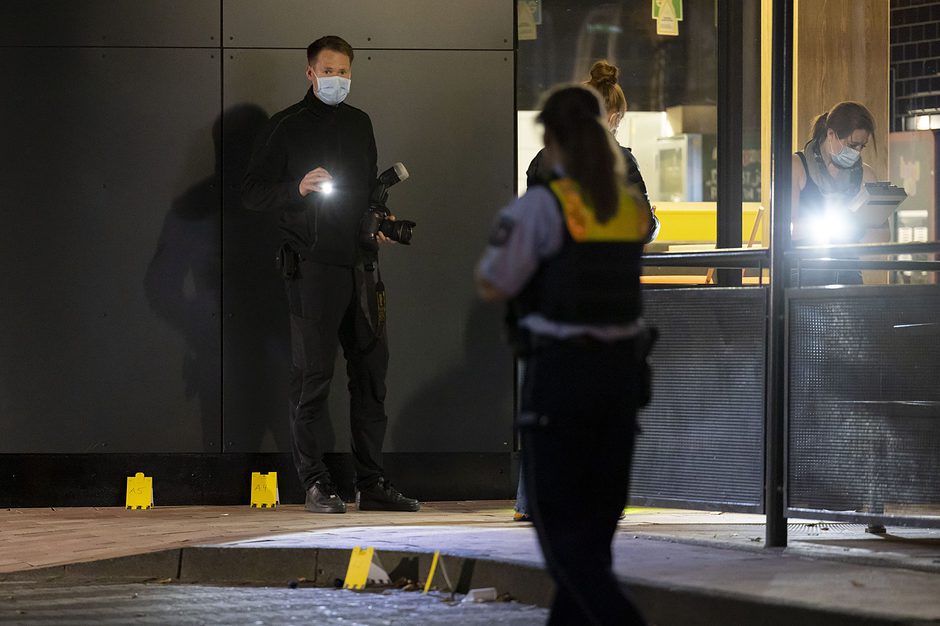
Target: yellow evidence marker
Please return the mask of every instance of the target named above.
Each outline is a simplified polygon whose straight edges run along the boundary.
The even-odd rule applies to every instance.
[[[252,472],[251,477],[251,495],[250,506],[253,508],[275,508],[279,503],[279,493],[277,483],[277,472],[270,472],[266,474],[258,472]]]
[[[153,507],[153,492],[152,477],[148,477],[139,471],[133,477],[127,476],[126,509],[149,509]]]
[[[378,561],[373,547],[362,549],[357,545],[352,551],[343,586],[344,589],[365,589],[367,583],[382,584],[387,584],[391,582],[388,574]]]
[[[364,589],[366,584],[375,549],[371,547],[362,550],[358,545],[352,551],[344,581],[343,589]]]

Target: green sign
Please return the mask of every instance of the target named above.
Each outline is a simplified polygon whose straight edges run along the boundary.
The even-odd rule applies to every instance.
[[[652,0],[652,18],[657,21],[662,17],[667,19],[671,18],[679,21],[683,21],[683,9],[682,0]]]

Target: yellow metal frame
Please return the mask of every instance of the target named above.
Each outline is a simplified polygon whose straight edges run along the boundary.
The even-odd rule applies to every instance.
[[[662,224],[656,243],[679,243],[692,242],[715,243],[717,236],[717,208],[715,202],[656,202],[656,214]],[[742,228],[742,239],[746,244],[750,239],[754,223],[759,213],[760,204],[755,202],[743,203]],[[754,242],[754,246],[762,246],[764,242],[764,229],[760,228]]]

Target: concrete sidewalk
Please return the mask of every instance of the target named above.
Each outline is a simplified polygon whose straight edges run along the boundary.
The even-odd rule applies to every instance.
[[[890,528],[885,538],[866,534],[863,526],[805,521],[790,523],[790,546],[784,550],[764,549],[762,516],[640,509],[632,511],[621,524],[614,546],[616,572],[656,624],[940,624],[940,531]],[[312,516],[290,507],[263,512],[240,509],[222,513],[208,507],[175,510],[173,524],[178,534],[187,514],[193,519],[191,533],[205,526],[207,515],[232,517],[242,536],[171,543],[169,536],[163,550],[144,556],[111,555],[111,560],[26,572],[23,567],[6,578],[71,576],[115,580],[150,578],[186,582],[283,585],[291,578],[326,586],[343,577],[352,546],[373,546],[393,578],[426,579],[432,552],[441,550],[451,585],[439,569],[432,582],[440,589],[494,586],[523,602],[546,606],[552,591],[531,526],[509,521],[509,503],[442,503],[429,505],[420,515],[386,515],[351,513],[344,516]],[[114,513],[115,518],[132,524],[153,523],[166,511]],[[71,511],[73,533],[88,535]],[[271,524],[279,518],[290,521],[272,533]],[[249,521],[265,524],[252,535]],[[6,525],[0,533],[6,548],[9,538]]]
[[[841,529],[842,539],[795,540],[790,550],[767,550],[751,539],[758,537],[763,527],[746,525],[711,530],[716,535],[727,533],[730,538],[706,537],[708,530],[699,525],[660,527],[651,535],[636,525],[627,523],[614,539],[615,572],[629,586],[650,615],[658,617],[658,623],[693,624],[744,623],[940,623],[940,546],[934,543],[911,545],[902,550],[883,551],[884,539],[869,541],[861,527]],[[541,570],[544,564],[531,528],[493,528],[408,526],[404,527],[368,527],[315,531],[278,537],[235,542],[219,546],[220,550],[315,550],[344,553],[355,546],[372,546],[381,554],[395,555],[388,560],[394,565],[400,553],[432,554],[434,550],[460,558],[453,569],[463,572],[465,559],[518,566]],[[473,586],[497,585],[522,601],[543,604],[547,601],[544,582],[539,576],[491,576],[489,580],[473,581]],[[906,548],[920,552],[913,561],[905,556]]]

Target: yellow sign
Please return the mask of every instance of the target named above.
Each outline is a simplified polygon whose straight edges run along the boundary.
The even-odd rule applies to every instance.
[[[152,477],[148,477],[138,471],[133,477],[127,477],[126,505],[126,509],[149,509],[153,507],[153,494]]]
[[[537,25],[534,5],[530,2],[526,0],[517,0],[517,35],[519,41],[529,40],[533,40],[537,39]]]
[[[279,493],[277,483],[277,472],[270,472],[266,474],[256,472],[252,472],[251,477],[251,497],[250,506],[253,508],[275,508],[279,502]]]
[[[374,548],[370,547],[361,550],[358,545],[352,551],[344,582],[343,588],[348,589],[365,589],[373,559],[374,552]]]
[[[678,36],[679,32],[678,22],[683,21],[683,13],[682,0],[652,0],[652,18],[657,22],[657,35]]]
[[[372,547],[362,549],[357,546],[352,551],[343,587],[347,589],[364,589],[367,584],[386,585],[392,584],[390,578]]]

